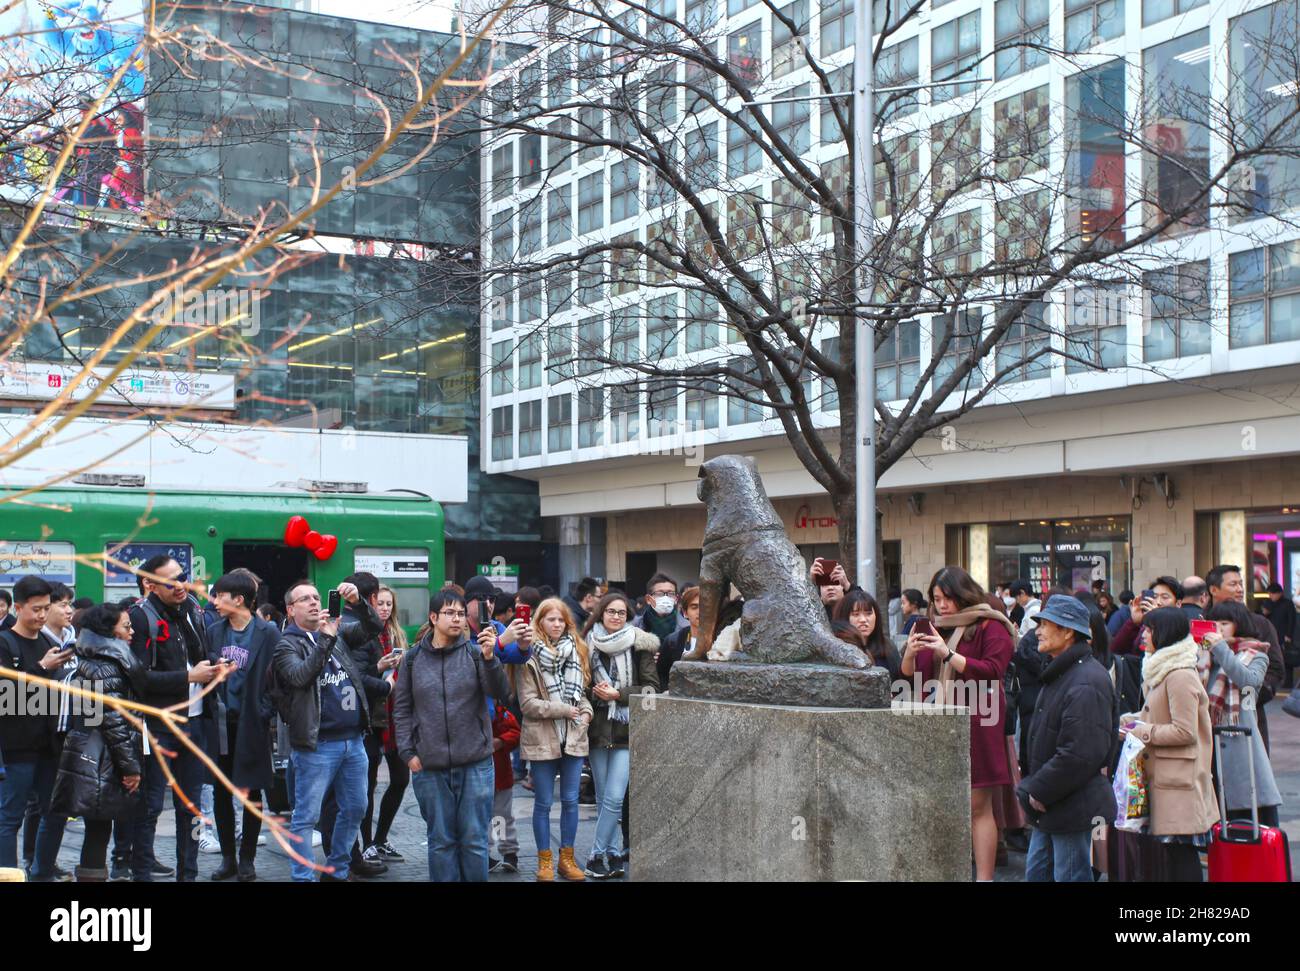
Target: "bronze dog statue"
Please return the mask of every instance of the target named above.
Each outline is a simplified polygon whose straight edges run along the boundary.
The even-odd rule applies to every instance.
[[[816,661],[854,668],[870,667],[869,656],[831,635],[823,607],[814,592],[801,555],[785,534],[784,527],[767,497],[752,459],[726,454],[706,461],[699,469],[698,497],[706,504],[706,523],[700,571],[699,630],[696,647],[681,659],[702,661],[712,646],[715,622],[728,584],[734,583],[744,598],[740,634],[745,657],[765,664]]]

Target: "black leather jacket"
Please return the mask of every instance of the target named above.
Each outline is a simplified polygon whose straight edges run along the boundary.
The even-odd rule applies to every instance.
[[[382,624],[369,604],[359,604],[355,611],[357,621],[340,620],[338,637],[317,634],[314,643],[307,633],[293,626],[286,628],[273,652],[272,665],[280,689],[288,698],[288,711],[283,713],[289,730],[291,747],[315,751],[318,739],[321,705],[318,679],[331,654],[335,656],[359,693],[363,706],[363,725],[370,725],[370,700],[385,697],[391,689],[390,682],[364,674],[351,653],[382,632]]]

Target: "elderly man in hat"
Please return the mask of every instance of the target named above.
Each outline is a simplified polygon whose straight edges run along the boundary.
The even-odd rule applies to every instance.
[[[1089,608],[1073,597],[1053,596],[1037,616],[1038,651],[1050,659],[1040,676],[1041,688],[1031,725],[1028,749],[1028,772],[1017,791],[1034,827],[1026,862],[1026,882],[1092,882],[1091,835],[1098,825],[1114,820],[1116,805],[1110,781],[1103,772],[1111,763],[1112,748],[1118,735],[1115,695],[1107,670],[1092,656]]]

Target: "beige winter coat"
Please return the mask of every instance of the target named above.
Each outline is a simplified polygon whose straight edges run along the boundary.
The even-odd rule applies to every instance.
[[[1207,694],[1196,671],[1189,669],[1173,670],[1149,695],[1138,719],[1145,724],[1135,732],[1145,744],[1151,813],[1150,831],[1151,835],[1195,835],[1207,832],[1219,816],[1211,774],[1212,735]]]
[[[555,726],[555,720],[569,717],[569,704],[550,700],[540,666],[535,657],[531,657],[521,668],[518,680],[518,696],[523,717],[521,729],[520,748],[521,757],[528,762],[558,760],[562,755],[585,756],[589,753],[588,724],[569,722],[563,752]],[[584,696],[577,705],[589,719],[594,715],[591,702]]]

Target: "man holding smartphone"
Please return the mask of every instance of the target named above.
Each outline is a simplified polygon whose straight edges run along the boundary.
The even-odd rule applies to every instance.
[[[321,882],[342,882],[350,879],[351,850],[366,808],[368,760],[362,737],[370,722],[365,676],[349,652],[380,633],[382,626],[372,607],[362,600],[355,585],[345,582],[336,589],[341,599],[358,608],[358,623],[342,625],[322,609],[321,595],[310,582],[303,580],[289,586],[285,599],[288,622],[272,655],[273,697],[289,729],[295,796],[290,831],[297,840],[294,850],[305,859],[291,862],[291,875],[295,882],[314,882],[316,870],[304,860],[311,858],[311,834],[327,791],[334,790],[339,805],[327,861],[332,872],[320,876]],[[384,695],[392,688],[381,681]]]

